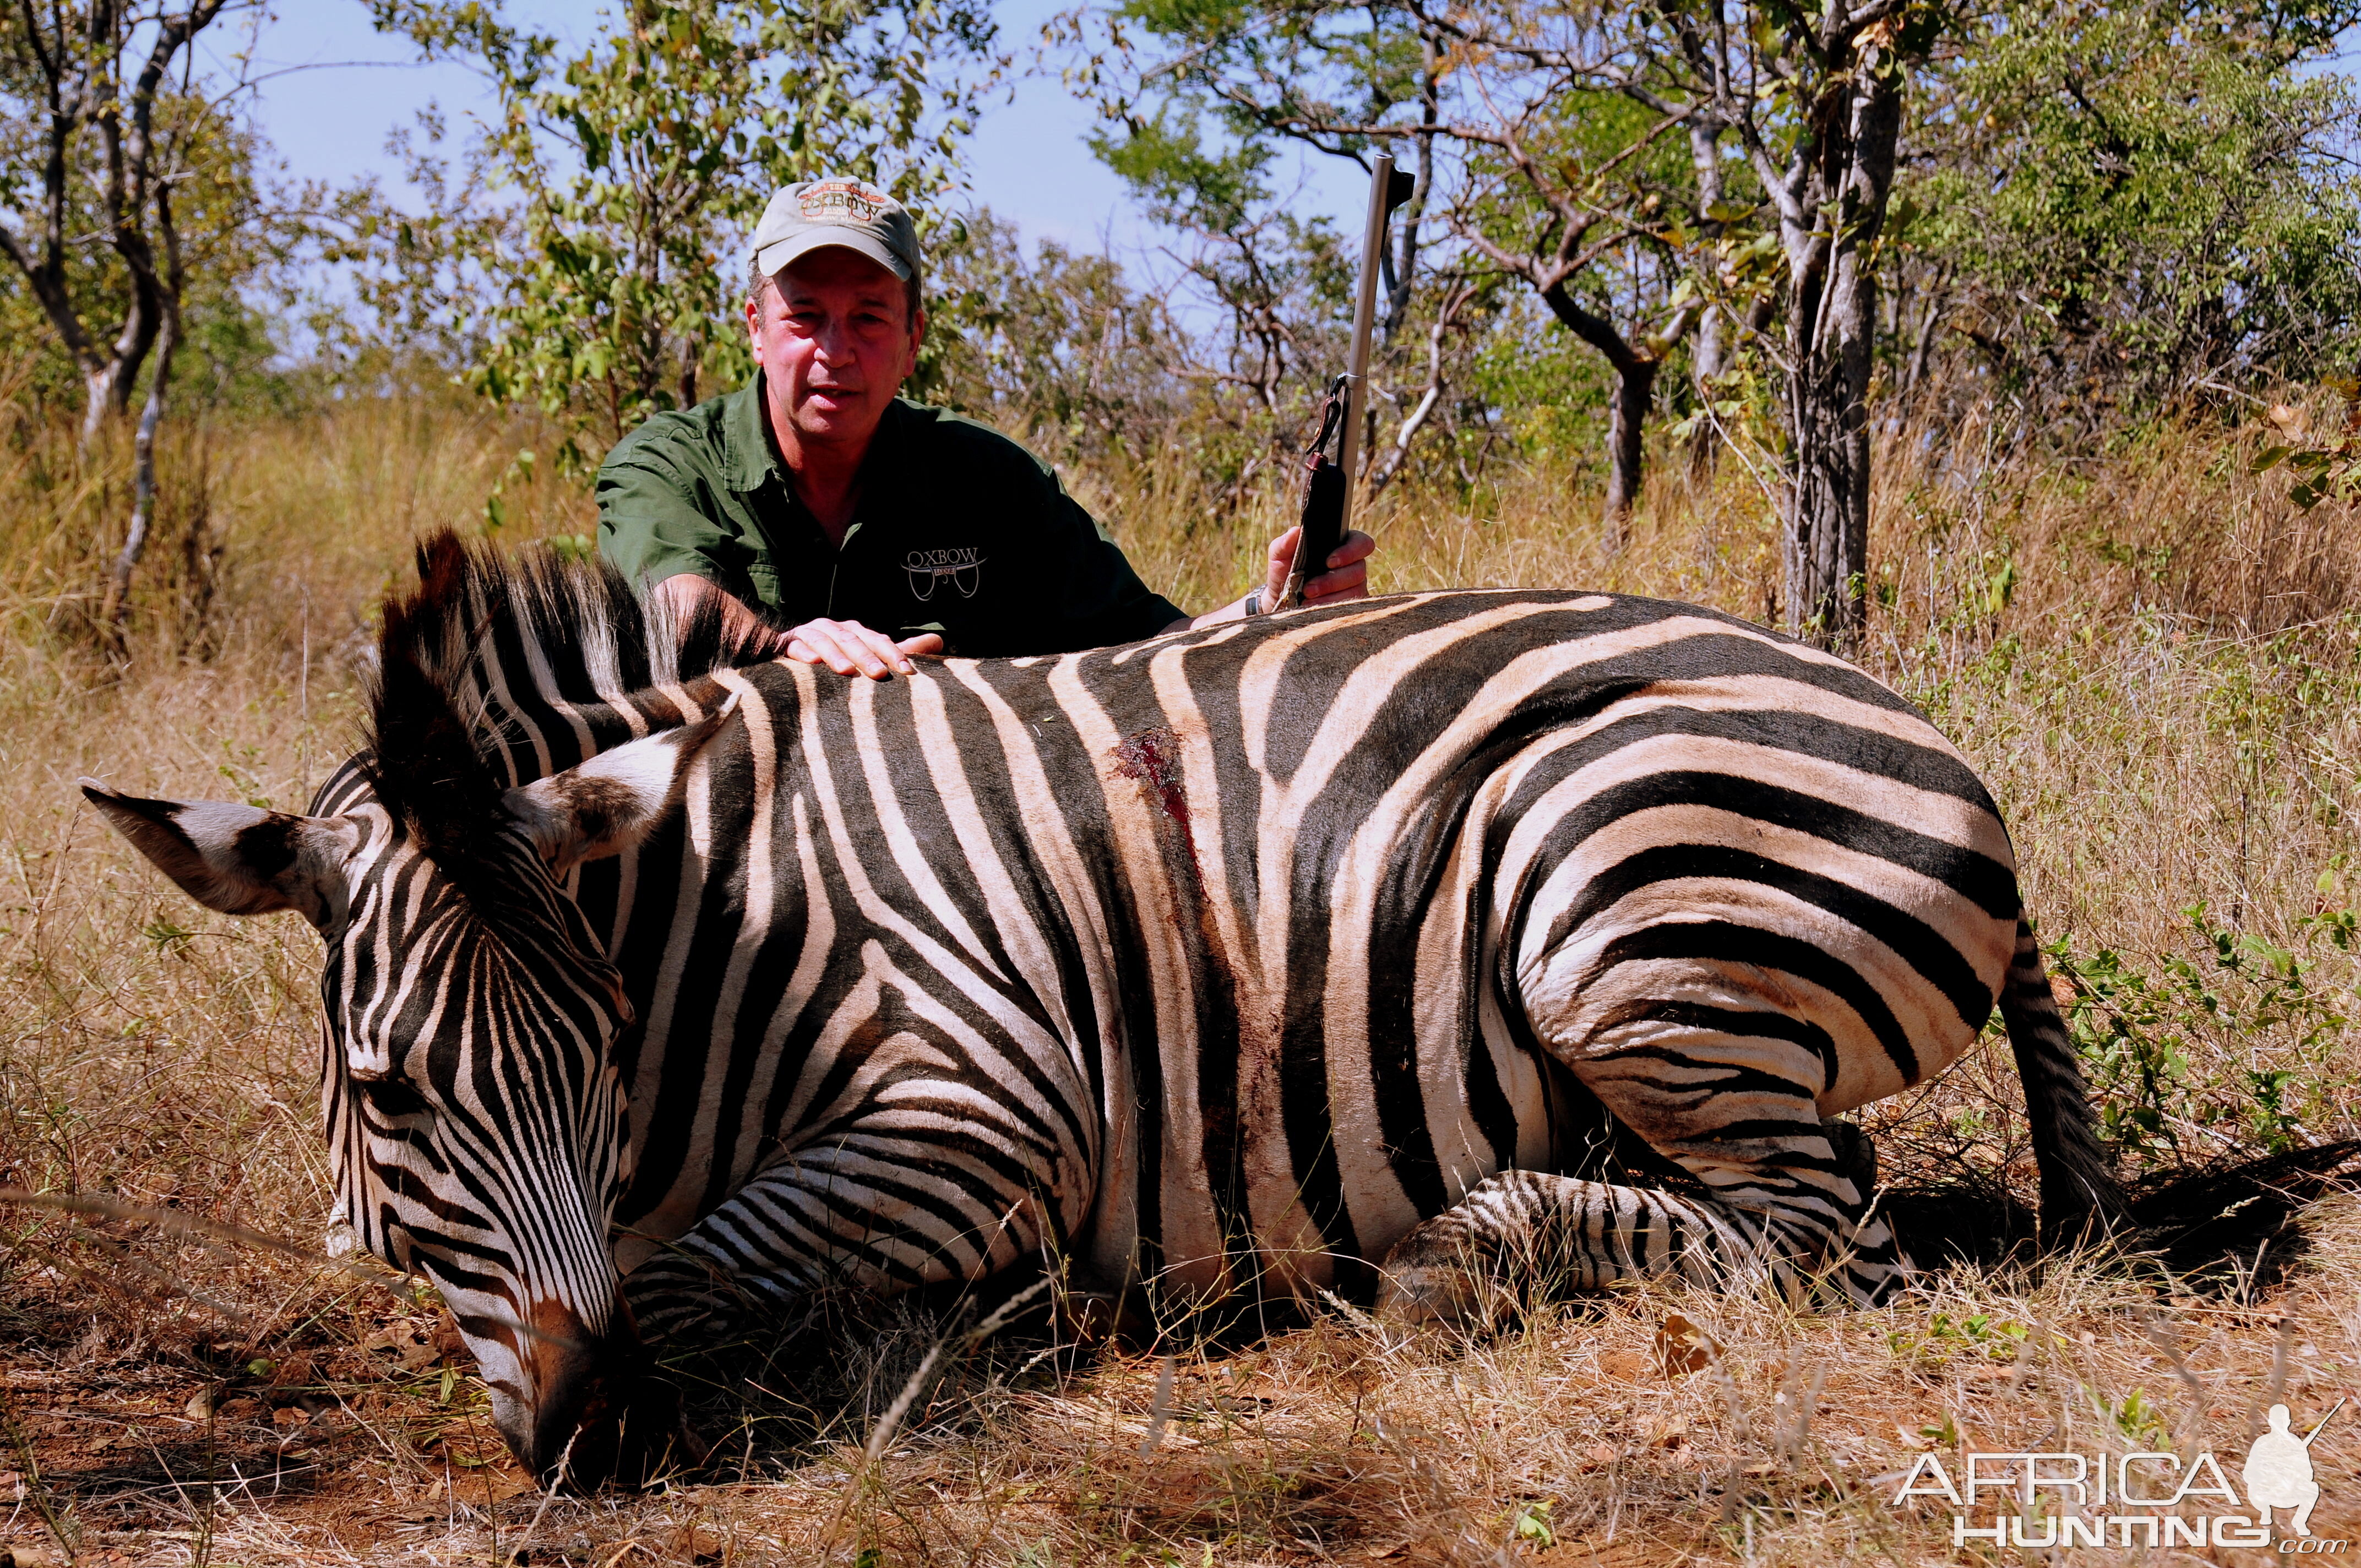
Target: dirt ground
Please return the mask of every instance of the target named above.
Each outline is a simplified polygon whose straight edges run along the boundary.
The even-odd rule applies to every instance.
[[[1604,1563],[2067,1561],[2043,1550],[1951,1540],[1953,1508],[1938,1495],[1893,1501],[1924,1455],[1960,1486],[1968,1453],[2172,1454],[2135,1464],[2136,1479],[2157,1494],[2207,1451],[2243,1499],[2240,1464],[2271,1403],[2289,1404],[2298,1433],[2336,1410],[2312,1450],[2322,1497],[2310,1526],[2322,1543],[2361,1536],[2361,1201],[2333,1197],[2304,1216],[2301,1255],[2274,1289],[2172,1297],[2117,1270],[2069,1263],[2037,1278],[2006,1268],[1932,1273],[1889,1309],[1810,1317],[1763,1301],[1643,1290],[1537,1314],[1486,1337],[1399,1336],[1345,1311],[1225,1350],[1121,1346],[1072,1354],[1021,1335],[957,1367],[924,1398],[873,1467],[858,1446],[937,1325],[917,1310],[864,1326],[853,1376],[775,1359],[705,1393],[698,1418],[719,1442],[707,1471],[644,1492],[550,1497],[515,1470],[492,1431],[448,1318],[394,1282],[289,1274],[313,1295],[301,1316],[239,1336],[186,1300],[142,1327],[144,1305],[22,1279],[0,1328],[12,1468],[0,1475],[0,1537],[20,1563]],[[2156,1547],[2136,1526],[2070,1560],[2260,1563],[2284,1548]],[[2176,1508],[2083,1510],[2182,1518],[2246,1510],[2196,1493]],[[834,1421],[796,1399],[798,1373],[840,1401]],[[2004,1493],[1986,1489],[1968,1528],[2002,1521]],[[2051,1502],[2018,1528],[2040,1541]]]

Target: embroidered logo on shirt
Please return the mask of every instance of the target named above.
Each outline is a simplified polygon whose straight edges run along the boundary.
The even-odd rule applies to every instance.
[[[908,552],[904,564],[913,595],[921,601],[928,600],[941,580],[948,577],[962,598],[972,598],[978,589],[979,570],[985,558],[979,548],[968,547]]]

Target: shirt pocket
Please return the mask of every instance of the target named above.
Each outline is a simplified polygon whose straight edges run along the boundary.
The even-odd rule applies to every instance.
[[[744,573],[759,603],[765,608],[777,609],[783,605],[778,575],[770,565],[763,563],[748,563],[744,568]]]

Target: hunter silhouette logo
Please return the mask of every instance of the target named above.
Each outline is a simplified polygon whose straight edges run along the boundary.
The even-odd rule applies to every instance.
[[[2268,1429],[2253,1442],[2242,1470],[2250,1506],[2257,1509],[2257,1523],[2268,1528],[2273,1508],[2293,1508],[2287,1527],[2294,1535],[2309,1537],[2308,1519],[2322,1493],[2313,1475],[2310,1445],[2345,1402],[2342,1400],[2304,1436],[2298,1438],[2290,1429],[2290,1409],[2285,1404],[2274,1404],[2268,1410]]]
[[[940,580],[948,577],[962,598],[972,598],[978,589],[980,568],[985,559],[980,549],[970,547],[908,552],[904,564],[913,595],[922,601],[929,600]]]
[[[2213,1453],[2201,1451],[2191,1458],[2166,1451],[2081,1454],[2070,1452],[1972,1452],[1957,1456],[1958,1475],[1934,1453],[1920,1455],[1892,1500],[1898,1506],[1916,1497],[1939,1497],[1951,1505],[1950,1535],[1954,1547],[1988,1540],[1996,1547],[2272,1547],[2286,1555],[2343,1554],[2349,1541],[2312,1536],[2308,1523],[2323,1492],[2315,1476],[2311,1445],[2345,1404],[2342,1399],[2303,1434],[2293,1432],[2287,1405],[2270,1407],[2268,1428],[2251,1442],[2241,1470],[2244,1501]],[[2290,1511],[2274,1535],[2274,1512]]]

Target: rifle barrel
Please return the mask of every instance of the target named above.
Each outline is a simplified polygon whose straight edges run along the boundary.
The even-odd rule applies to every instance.
[[[1339,455],[1344,481],[1344,506],[1338,527],[1339,539],[1350,529],[1360,444],[1367,403],[1367,376],[1378,277],[1388,225],[1395,159],[1389,152],[1375,154],[1348,368],[1350,378],[1345,424],[1341,435]],[[1298,565],[1306,580],[1326,570],[1325,561],[1303,561]]]

